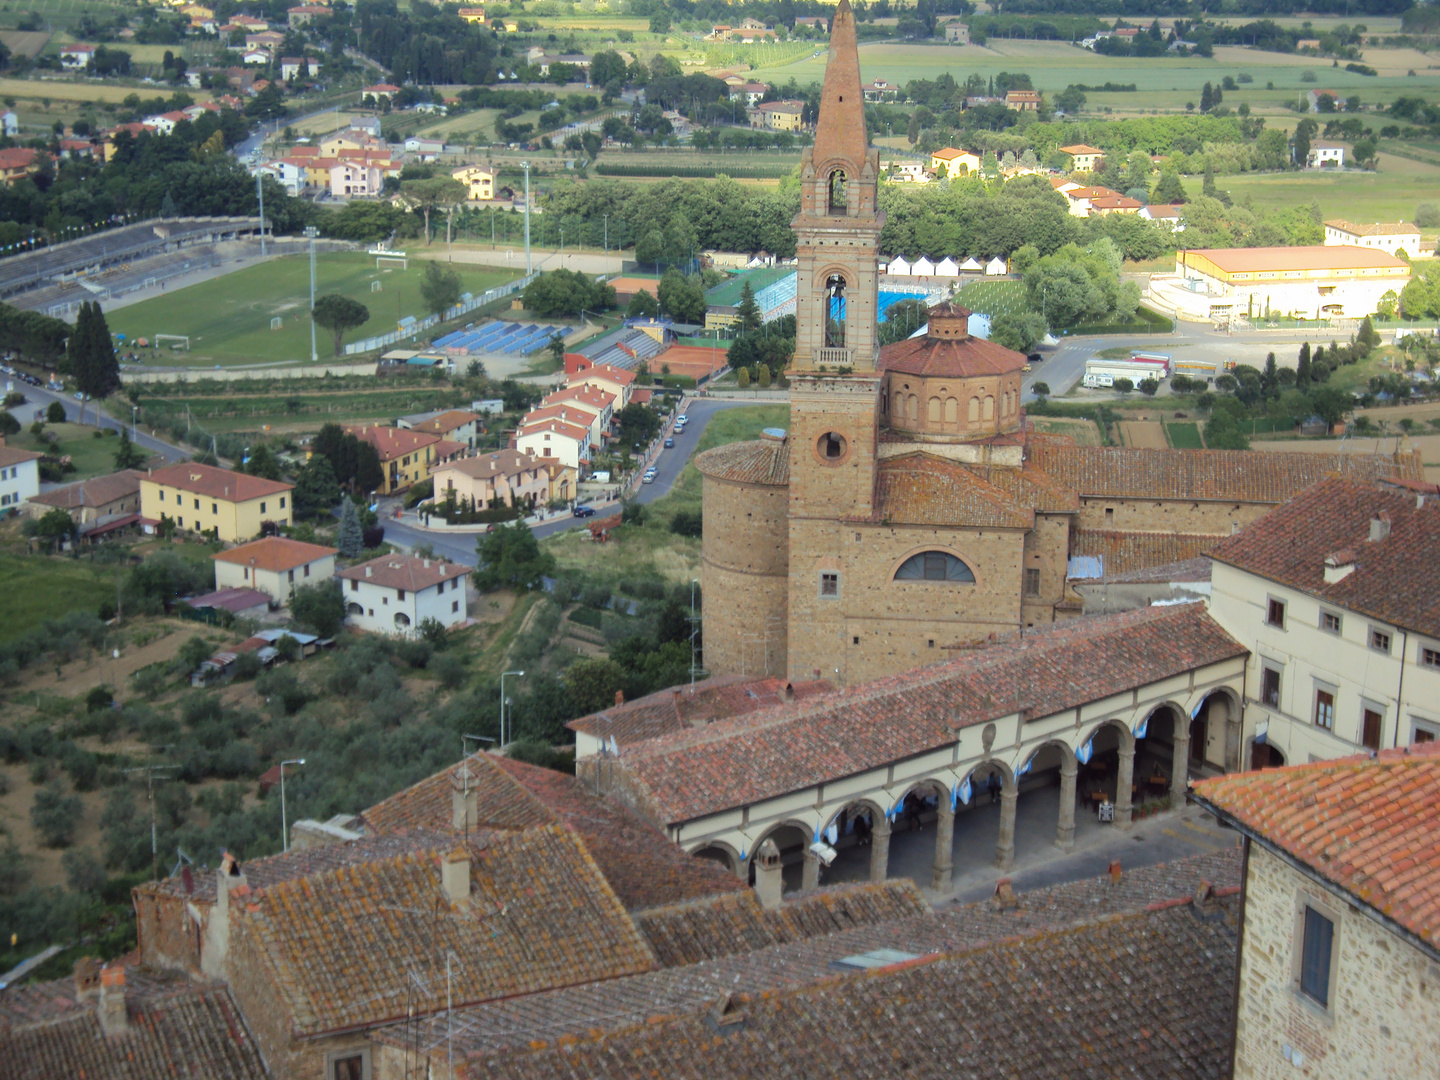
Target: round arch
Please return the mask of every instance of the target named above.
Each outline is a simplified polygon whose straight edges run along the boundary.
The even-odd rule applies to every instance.
[[[1017,765],[1017,780],[1032,771],[1033,763],[1040,759],[1042,753],[1048,750],[1057,751],[1062,769],[1067,764],[1073,768],[1079,765],[1075,748],[1061,738],[1055,737],[1047,740],[1030,749]],[[1041,767],[1049,767],[1047,763]]]
[[[861,810],[868,811],[872,817],[872,822],[877,822],[886,818],[888,812],[872,799],[864,797],[849,800],[829,811],[816,831],[815,836],[823,836],[833,826],[838,826],[838,822],[841,815],[852,810]]]
[[[1135,736],[1126,721],[1117,717],[1109,717],[1092,727],[1088,733],[1078,741],[1078,745],[1081,749],[1087,745],[1092,745],[1097,738],[1108,729],[1112,729],[1116,732],[1119,748],[1134,750]]]
[[[977,570],[975,563],[968,559],[959,551],[954,548],[940,544],[921,544],[904,551],[897,557],[893,558],[887,572],[887,580],[895,582],[898,571],[911,559],[927,552],[939,552],[957,559],[970,571],[973,581],[967,582],[951,582],[951,584],[966,584],[978,589],[985,583],[982,573]]]
[[[704,859],[721,863],[733,873],[738,873],[745,860],[741,859],[740,854],[732,845],[725,841],[719,840],[710,840],[695,846],[687,853],[693,858]]]
[[[987,757],[973,764],[959,779],[956,790],[958,799],[959,793],[967,781],[971,782],[972,792],[968,802],[973,803],[976,797],[974,779],[977,774],[987,775],[992,771],[999,774],[1002,791],[1016,791],[1016,779],[1013,767],[999,758]],[[958,800],[962,802],[967,802],[963,799]]]

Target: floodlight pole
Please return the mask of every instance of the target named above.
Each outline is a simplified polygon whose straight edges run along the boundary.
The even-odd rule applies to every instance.
[[[310,307],[312,316],[310,328],[311,344],[311,363],[317,362],[318,356],[317,351],[315,321],[313,315],[316,299],[316,279],[315,240],[318,234],[318,229],[314,226],[307,226],[304,230],[304,235],[309,238],[310,274]]]
[[[305,759],[293,759],[284,761],[280,765],[281,798],[282,804],[282,836],[283,850],[288,852],[288,825],[285,794],[285,775],[284,770],[286,765],[297,765],[302,767],[305,763]]]
[[[504,681],[507,676],[523,677],[525,673],[521,670],[502,672],[500,679],[500,723],[501,727],[500,734],[500,744],[501,748],[508,744],[505,735],[505,708],[506,702],[504,688]]]
[[[526,272],[527,276],[532,273],[531,256],[531,241],[530,218],[531,203],[530,196],[530,164],[527,160],[521,163],[524,171],[525,200],[524,215],[525,246],[526,262]]]
[[[263,173],[257,171],[256,177],[257,187],[257,197],[259,209],[260,234],[261,252],[263,258],[266,254],[265,229],[263,195]]]

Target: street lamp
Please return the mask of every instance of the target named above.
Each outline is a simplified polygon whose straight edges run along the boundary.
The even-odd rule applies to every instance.
[[[527,276],[532,273],[530,243],[530,164],[528,160],[521,163],[524,173],[525,200],[524,213],[524,228],[526,259],[526,272]]]
[[[311,363],[317,362],[316,330],[313,315],[316,297],[316,277],[315,240],[318,235],[318,229],[314,226],[307,226],[304,230],[304,234],[309,240],[310,272],[310,307],[312,316],[310,329],[311,339]]]
[[[501,748],[509,744],[506,738],[505,723],[506,703],[504,681],[507,676],[523,677],[525,673],[521,670],[503,672],[500,678],[501,693],[500,698],[500,732]]]
[[[280,774],[282,809],[282,838],[283,850],[288,852],[288,823],[285,792],[285,766],[290,765],[304,766],[306,759],[291,759],[281,762],[280,767]]]
[[[132,404],[132,443],[137,441],[136,421],[138,412],[138,405]]]

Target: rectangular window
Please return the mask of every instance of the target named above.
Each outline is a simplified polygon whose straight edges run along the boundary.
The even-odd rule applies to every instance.
[[[1333,922],[1308,905],[1304,908],[1299,981],[1301,991],[1322,1007],[1327,1008],[1330,994],[1330,977],[1334,930]]]
[[[1270,598],[1267,603],[1267,611],[1266,622],[1270,625],[1283,629],[1285,625],[1285,603],[1279,599]]]
[[[1040,592],[1040,570],[1035,568],[1025,569],[1025,594],[1028,596],[1038,596]]]
[[[351,591],[354,592],[358,591],[359,585],[358,580],[351,579],[350,583]]]
[[[198,511],[200,510],[200,500],[197,498],[193,500],[194,502],[194,509]]]
[[[403,589],[397,589],[398,596],[398,600],[403,601],[406,597],[406,591]]]
[[[1388,632],[1372,627],[1369,633],[1369,645],[1373,650],[1387,654],[1391,652],[1391,636]]]
[[[1113,508],[1106,507],[1104,512],[1106,525],[1113,524],[1115,512]]]
[[[249,579],[249,571],[248,567],[246,568],[242,568],[242,579],[248,581]]]
[[[165,493],[162,489],[158,493],[158,497],[160,502],[165,502]]]
[[[177,527],[183,529],[185,526],[183,517],[177,517],[176,521]]]
[[[267,506],[266,502],[262,501],[259,508],[261,513],[266,512]]]
[[[1421,665],[1433,668],[1440,668],[1440,649],[1421,646],[1419,657]]]
[[[332,1059],[329,1080],[367,1080],[366,1060],[364,1054],[347,1054]]]
[[[1440,725],[1422,721],[1412,715],[1412,735],[1411,742],[1416,744],[1429,743],[1435,742],[1440,734]]]
[[[281,495],[279,502],[280,508],[283,509],[286,507],[286,497]]]
[[[288,571],[288,582],[293,584],[295,580],[295,574],[293,570]]]
[[[1367,705],[1362,707],[1362,744],[1367,748],[1373,750],[1379,750],[1381,746],[1383,723],[1383,713]]]
[[[820,596],[825,597],[839,597],[839,574],[834,572],[825,572],[820,575]]]
[[[1280,703],[1281,683],[1281,670],[1267,665],[1261,669],[1261,703],[1271,707],[1278,708]]]
[[[1317,688],[1315,698],[1314,721],[1316,725],[1329,730],[1333,730],[1335,697],[1334,692],[1330,690]]]
[[[1320,628],[1325,631],[1337,635],[1341,632],[1342,624],[1342,619],[1340,615],[1332,612],[1322,610],[1320,617]]]
[[[382,596],[382,606],[388,606],[388,595],[386,596]]]
[[[307,577],[311,576],[311,572],[309,564],[306,564],[303,568],[303,577]]]
[[[459,604],[458,600],[452,602],[452,613],[458,613],[459,609]]]

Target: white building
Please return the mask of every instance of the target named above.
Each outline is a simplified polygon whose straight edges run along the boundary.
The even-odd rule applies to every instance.
[[[471,570],[466,566],[428,558],[391,554],[339,571],[335,576],[341,580],[348,622],[359,629],[386,634],[413,634],[425,619],[434,619],[446,627],[464,623],[468,617],[465,578]]]
[[[574,372],[567,377],[567,385],[572,388],[580,386],[593,386],[616,396],[615,410],[619,411],[629,404],[636,377],[634,372],[607,364],[587,366]]]
[[[1344,167],[1345,149],[1344,144],[1321,141],[1311,142],[1304,167],[1313,169],[1318,168],[1340,168]]]
[[[588,469],[591,458],[590,447],[590,437],[588,428],[554,419],[546,419],[522,424],[517,437],[516,449],[536,457],[553,457],[565,466],[579,470]]]
[[[1359,318],[1374,313],[1385,292],[1400,293],[1412,274],[1408,263],[1383,251],[1350,246],[1310,246],[1180,250],[1176,256],[1176,274],[1183,286],[1166,290],[1166,299],[1178,305],[1182,317],[1223,320],[1239,317],[1259,318],[1271,314],[1309,319],[1336,317]]]
[[[0,517],[17,510],[29,499],[39,494],[38,462],[43,455],[39,453],[5,446],[0,439]]]
[[[266,593],[275,603],[287,604],[296,586],[325,582],[334,577],[337,549],[276,536],[263,538],[213,555],[217,589],[232,588],[250,588]]]
[[[79,70],[87,68],[92,64],[96,46],[88,44],[72,44],[62,46],[60,54],[61,65],[64,70]]]
[[[383,186],[384,172],[376,165],[360,162],[351,162],[347,161],[336,165],[330,171],[330,186],[332,197],[371,197],[379,195]]]
[[[1396,256],[1401,250],[1412,257],[1418,254],[1421,240],[1419,229],[1409,222],[1359,224],[1343,219],[1334,219],[1325,222],[1325,237],[1324,242],[1326,246],[1356,246],[1384,251]]]
[[[1440,578],[1430,571],[1440,559],[1440,486],[1410,481],[1368,485],[1337,478],[1315,485],[1213,548],[1211,616],[1250,650],[1242,733],[1253,765],[1303,762],[1440,739]]]

